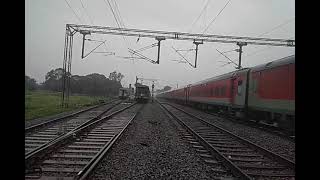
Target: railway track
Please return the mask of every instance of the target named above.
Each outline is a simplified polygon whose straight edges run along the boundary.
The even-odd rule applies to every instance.
[[[184,127],[186,128],[188,132],[184,134],[184,138],[188,140],[204,160],[206,163],[210,164],[217,169],[217,172],[221,178],[230,177],[230,171],[236,178],[243,179],[295,179],[295,163],[281,156],[271,152],[230,132],[214,125],[179,108],[167,103],[160,103],[161,106],[175,119]],[[223,164],[224,168],[220,166]]]
[[[54,119],[50,121],[29,127],[25,129],[25,156],[31,154],[35,151],[70,131],[81,127],[97,119],[109,111],[116,106],[123,102],[119,100],[115,100],[105,104],[96,106],[80,111],[64,117]]]
[[[80,128],[69,132],[61,137],[55,140],[39,151],[31,156],[25,157],[25,167],[26,165],[25,179],[85,179],[104,155],[110,148],[115,141],[119,138],[131,121],[135,118],[137,114],[143,107],[143,105],[132,103],[131,104]]]
[[[284,129],[271,125],[262,122],[262,121],[247,119],[237,119],[234,117],[224,114],[222,114],[210,112],[209,111],[198,108],[195,108],[198,110],[209,115],[215,116],[218,117],[229,120],[230,121],[236,123],[241,124],[259,129],[266,132],[277,135],[278,136],[288,140],[292,142],[295,142],[295,132]],[[180,104],[178,105],[185,106],[184,104],[177,103]]]

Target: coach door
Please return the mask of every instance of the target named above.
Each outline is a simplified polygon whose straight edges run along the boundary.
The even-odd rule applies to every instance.
[[[190,91],[190,87],[188,84],[188,86],[184,88],[185,104],[186,103],[187,105],[189,101]]]
[[[231,104],[234,105],[235,104],[235,100],[237,93],[237,88],[236,90],[237,86],[237,81],[236,77],[232,77],[231,80]]]

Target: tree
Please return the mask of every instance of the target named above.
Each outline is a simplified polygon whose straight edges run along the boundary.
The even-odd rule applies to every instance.
[[[171,90],[173,88],[169,86],[165,86],[163,89],[159,89],[155,91],[158,93],[159,93]]]
[[[57,69],[49,71],[46,75],[45,78],[46,81],[51,79],[58,80],[62,78],[63,76],[63,72],[65,71],[61,68],[57,68]],[[70,75],[70,74],[71,73],[67,74]]]
[[[73,93],[83,94],[95,96],[110,96],[117,95],[119,90],[122,86],[120,82],[124,76],[120,73],[114,72],[109,75],[113,80],[106,78],[106,76],[102,74],[94,73],[84,76],[67,74],[67,76],[70,76],[70,92]],[[43,84],[43,88],[47,90],[56,91],[61,91],[63,79],[63,68],[58,68],[50,71],[46,74],[45,79],[46,79]]]
[[[28,77],[30,76],[25,75],[25,89],[29,90],[33,90],[37,89],[37,85],[38,86],[35,79]]]
[[[120,73],[121,72],[117,73],[115,70],[114,72],[110,73],[109,78],[110,80],[120,82],[121,84],[121,81],[124,77],[125,76]]]
[[[173,88],[169,86],[165,86],[163,89],[163,91],[168,91],[172,89]]]
[[[54,69],[48,72],[45,77],[45,82],[43,84],[44,89],[55,91],[57,91],[61,90],[62,85],[62,81],[64,73],[64,70],[61,68],[56,68],[58,69]],[[69,74],[68,72],[67,76],[71,76],[70,72]]]

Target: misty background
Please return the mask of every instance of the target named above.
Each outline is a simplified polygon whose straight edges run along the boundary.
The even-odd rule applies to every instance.
[[[25,0],[25,74],[33,78],[39,83],[44,82],[46,73],[53,69],[62,68],[65,30],[66,23],[118,27],[111,8],[117,11],[125,28],[201,33],[206,29],[205,34],[291,39],[295,39],[295,2],[291,0],[238,0],[137,0],[133,1],[127,0],[59,0],[55,1],[45,0]],[[104,74],[107,78],[111,72],[116,71],[124,75],[121,84],[126,87],[130,84],[134,84],[136,76],[140,78],[157,79],[155,88],[160,89],[167,85],[176,88],[208,78],[235,70],[235,65],[227,64],[227,59],[217,52],[217,48],[220,52],[231,51],[224,54],[238,63],[238,53],[232,50],[239,48],[236,44],[206,43],[199,45],[197,69],[186,63],[177,62],[182,58],[171,48],[182,49],[196,48],[192,41],[172,40],[161,41],[160,64],[153,64],[145,60],[138,59],[134,60],[126,59],[117,56],[129,56],[128,48],[137,49],[156,43],[156,39],[146,38],[127,37],[112,35],[95,35],[85,37],[97,40],[106,40],[106,46],[100,46],[96,51],[112,52],[116,55],[105,56],[99,53],[93,53],[81,60],[82,35],[78,33],[74,35],[72,66],[71,73],[82,76],[94,73]],[[295,54],[295,47],[284,47],[249,45],[243,47],[242,62],[242,67],[249,67],[264,63]],[[157,46],[140,53],[156,61],[157,55]],[[86,41],[85,49],[86,54],[100,43]],[[186,53],[185,57],[194,65],[195,51]],[[143,81],[144,84],[151,85],[151,82]]]

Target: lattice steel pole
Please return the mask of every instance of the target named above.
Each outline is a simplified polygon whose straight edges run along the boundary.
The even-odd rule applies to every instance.
[[[70,81],[72,56],[73,39],[73,35],[77,32],[75,31],[72,32],[69,26],[70,25],[66,25],[65,44],[64,51],[63,70],[62,89],[62,95],[61,106],[64,107],[68,107],[69,96],[70,92]]]
[[[68,25],[66,25],[65,40],[64,51],[63,68],[62,86],[62,90],[61,103],[61,107],[64,107],[65,99],[66,80],[66,65],[68,56],[67,55],[69,44],[68,46],[69,42],[69,30]]]

